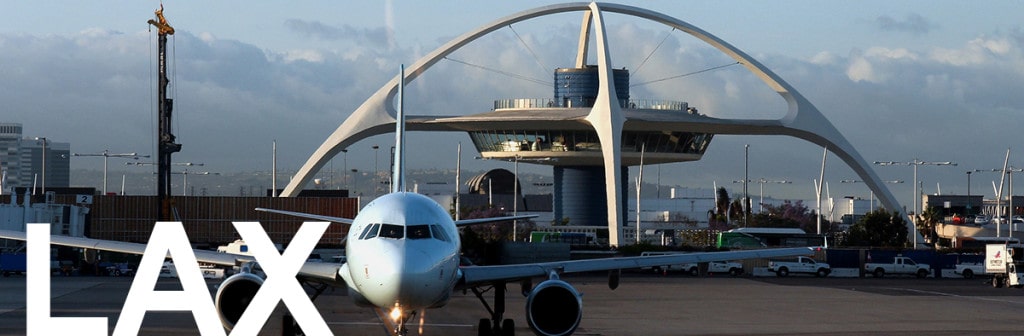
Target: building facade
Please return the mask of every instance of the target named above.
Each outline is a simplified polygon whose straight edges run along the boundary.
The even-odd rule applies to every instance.
[[[0,172],[4,177],[0,192],[7,194],[14,188],[23,187],[30,188],[35,187],[42,188],[45,180],[45,187],[65,188],[70,186],[70,143],[56,142],[43,137],[23,137],[23,125],[16,123],[0,123]],[[45,170],[45,179],[43,175]]]

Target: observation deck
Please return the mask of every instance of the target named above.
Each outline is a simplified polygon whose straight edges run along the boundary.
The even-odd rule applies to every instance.
[[[506,160],[518,160],[531,163],[558,166],[596,166],[604,164],[601,148],[596,132],[584,119],[590,110],[589,106],[573,107],[561,106],[564,102],[548,98],[495,99],[493,111],[487,113],[438,119],[431,121],[467,131],[476,148],[483,158]],[[627,118],[623,132],[621,149],[623,166],[640,165],[641,150],[644,150],[644,164],[651,164],[700,160],[714,134],[674,131],[658,125],[658,120],[679,120],[683,118],[702,118],[696,108],[691,107],[685,102],[665,100],[619,99],[620,105]]]

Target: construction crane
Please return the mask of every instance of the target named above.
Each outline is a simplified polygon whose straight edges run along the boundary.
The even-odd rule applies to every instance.
[[[163,14],[163,7],[161,3],[160,9],[155,11],[156,20],[151,19],[146,22],[157,28],[158,40],[158,137],[158,198],[159,220],[173,220],[172,201],[170,197],[171,175],[171,158],[172,154],[181,150],[181,144],[175,143],[175,137],[171,130],[171,125],[173,102],[171,98],[167,98],[167,88],[169,81],[167,74],[166,49],[167,35],[174,35],[174,28],[170,26]]]
[[[162,3],[160,9],[155,11],[155,14],[158,20],[149,19],[148,23],[157,27],[159,35],[173,35],[175,31],[173,27],[169,25],[166,19],[163,15],[163,8]]]

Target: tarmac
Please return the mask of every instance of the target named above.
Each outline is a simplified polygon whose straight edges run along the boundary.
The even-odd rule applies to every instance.
[[[609,290],[606,277],[598,275],[566,276],[562,277],[584,294],[583,319],[575,335],[898,335],[915,334],[951,335],[1022,334],[1024,325],[1018,318],[1024,309],[1024,289],[992,288],[984,279],[848,278],[821,278],[794,276],[788,278],[662,275],[624,273],[618,290]],[[52,277],[51,314],[56,317],[108,317],[108,333],[113,330],[131,284],[131,277]],[[457,292],[447,306],[427,311],[416,318],[417,323],[410,325],[411,335],[476,335],[476,322],[488,314],[475,295]],[[335,335],[390,335],[390,329],[374,310],[355,306],[342,290],[328,291],[313,301]],[[26,334],[25,305],[25,279],[22,275],[0,279],[0,335],[22,335]],[[190,312],[147,312],[140,335],[196,335],[198,330]],[[515,319],[517,335],[533,335],[524,318],[525,299],[520,295],[518,286],[509,285],[506,317]],[[274,314],[263,327],[261,335],[279,335],[284,305],[280,303]],[[156,290],[180,289],[176,279],[161,278]],[[208,280],[212,293],[219,281]]]

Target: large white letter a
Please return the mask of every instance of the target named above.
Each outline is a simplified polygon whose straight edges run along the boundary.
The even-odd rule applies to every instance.
[[[157,222],[154,228],[116,326],[113,335],[137,335],[145,314],[147,310],[161,311],[191,311],[201,334],[206,335],[225,335],[224,329],[217,320],[217,314],[207,287],[200,272],[196,258],[181,222]],[[174,261],[184,291],[155,291],[154,287],[168,251]]]

